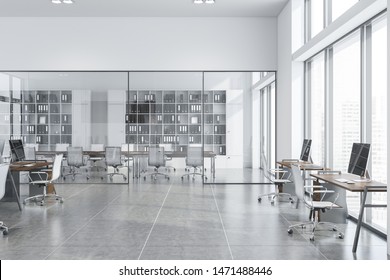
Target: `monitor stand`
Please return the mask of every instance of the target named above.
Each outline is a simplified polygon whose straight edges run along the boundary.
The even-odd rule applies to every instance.
[[[352,180],[355,182],[370,182],[371,180],[371,178],[368,170],[366,168],[365,172],[365,176],[363,178],[363,176],[359,179]]]

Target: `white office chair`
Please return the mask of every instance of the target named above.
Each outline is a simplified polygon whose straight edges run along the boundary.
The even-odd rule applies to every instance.
[[[60,176],[61,172],[61,168],[63,156],[63,154],[57,154],[54,159],[53,166],[51,172],[51,176],[49,179],[49,172],[39,171],[29,173],[32,175],[37,175],[39,178],[39,180],[35,180],[30,177],[30,184],[38,185],[39,187],[43,187],[43,193],[39,195],[37,195],[24,199],[23,203],[25,204],[29,201],[33,200],[36,201],[41,198],[40,203],[42,207],[45,203],[45,199],[48,197],[55,197],[55,199],[60,201],[61,203],[63,202],[63,198],[55,193],[56,194],[47,194],[47,188],[49,184],[53,184]]]
[[[127,167],[130,173],[131,168],[133,167],[134,161],[133,157],[129,156],[128,152],[134,151],[134,144],[129,144],[123,143],[121,146],[121,157],[122,165]]]
[[[119,175],[123,177],[123,178],[125,182],[127,178],[124,173],[119,172],[119,167],[122,167],[121,147],[118,147],[114,146],[112,147],[106,147],[105,150],[105,159],[107,168],[111,167],[115,170],[111,173],[107,173],[107,176],[110,176],[110,180],[112,180],[115,175]],[[104,179],[103,175],[100,179]]]
[[[2,163],[4,164],[0,164],[0,201],[4,196],[5,195],[6,181],[9,169],[9,164],[8,164]],[[3,235],[7,235],[8,233],[8,227],[3,223],[5,222],[0,221],[0,229],[3,233]]]
[[[63,175],[63,179],[65,180],[66,176],[71,176],[74,181],[76,175],[80,175],[83,174],[79,171],[82,167],[86,167],[86,165],[82,147],[68,147],[67,150],[67,164],[69,168],[70,168],[69,173]],[[87,172],[86,178],[89,180],[89,176]],[[85,171],[88,172],[88,170]]]
[[[201,171],[203,167],[203,165],[202,146],[188,146],[187,149],[187,155],[185,160],[186,162],[186,166],[190,168],[187,169],[189,172],[191,167],[192,169],[193,167],[193,172],[188,173],[181,176],[181,180],[185,179],[183,178],[192,176],[192,179],[195,180],[195,175],[196,175],[200,176],[206,180],[207,180],[207,176],[197,171],[198,167]]]
[[[312,234],[310,238],[311,241],[314,241],[314,235],[316,230],[320,224],[325,224],[329,226],[333,231],[338,231],[338,238],[342,239],[344,238],[344,234],[338,230],[337,226],[332,223],[321,221],[319,221],[319,213],[329,210],[335,209],[339,209],[342,207],[338,205],[337,206],[336,202],[338,198],[337,192],[334,201],[323,200],[327,194],[336,193],[332,190],[328,190],[322,186],[305,186],[303,178],[301,172],[300,166],[295,164],[291,166],[291,168],[294,182],[295,186],[295,192],[297,196],[297,204],[301,201],[303,201],[306,207],[310,209],[311,213],[312,213],[310,221],[304,222],[289,226],[288,231],[289,235],[293,233],[293,228],[299,227],[304,228],[308,225],[312,226],[311,230]],[[322,195],[319,200],[314,200],[313,197],[316,194]]]
[[[292,197],[291,194],[287,193],[279,192],[279,187],[281,187],[286,184],[293,182],[289,179],[289,175],[287,171],[283,169],[272,169],[268,168],[267,161],[265,156],[263,152],[261,155],[261,163],[264,175],[274,186],[275,189],[274,192],[269,193],[260,195],[258,197],[258,202],[261,202],[263,197],[267,197],[271,200],[271,204],[273,205],[275,201],[276,198],[284,197],[288,197],[289,202],[293,203],[294,202]]]
[[[172,157],[168,157],[167,154],[165,158],[166,158],[165,167],[166,171],[174,170],[172,171],[176,172],[176,168],[175,167],[171,165]],[[159,147],[163,147],[164,148],[164,152],[166,155],[166,152],[173,152],[173,145],[171,144],[159,144]]]
[[[106,171],[106,167],[100,166],[96,164],[99,162],[104,162],[104,156],[90,156],[88,159],[91,163],[92,161],[91,170],[95,167],[98,172],[100,168]],[[103,154],[105,150],[105,145],[103,144],[91,144],[90,149],[90,151],[96,152],[100,152]]]
[[[159,171],[160,166],[161,167],[165,167],[166,159],[166,157],[164,153],[164,147],[151,147],[153,146],[149,147],[148,165],[151,166],[155,167],[155,171],[151,173],[147,174],[144,175],[144,181],[148,175],[155,180],[157,179],[157,175],[161,175],[165,177],[165,178],[169,180],[169,175],[166,174]]]
[[[56,143],[55,146],[55,151],[59,153],[66,153],[67,149],[70,145],[71,144],[65,143]],[[63,162],[62,167],[64,173],[65,171],[65,167],[67,167],[67,163],[66,156],[63,157]]]

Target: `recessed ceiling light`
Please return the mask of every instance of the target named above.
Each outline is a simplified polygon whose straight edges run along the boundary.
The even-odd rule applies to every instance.
[[[203,0],[194,0],[193,3],[196,4],[203,4]]]
[[[61,0],[52,0],[51,2],[54,4],[61,4],[62,3]]]
[[[215,2],[215,0],[205,0],[205,3],[208,4],[214,4]]]

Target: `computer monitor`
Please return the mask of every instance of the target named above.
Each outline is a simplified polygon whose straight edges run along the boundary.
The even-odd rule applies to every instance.
[[[348,167],[348,173],[354,174],[363,177],[366,175],[366,169],[369,156],[370,148],[370,144],[362,143],[353,143],[350,159]]]
[[[13,162],[22,161],[25,159],[25,155],[24,151],[23,144],[22,140],[9,140],[9,142],[11,153],[11,161]]]
[[[304,139],[301,152],[300,159],[300,160],[305,161],[309,161],[310,154],[311,150],[311,146],[312,140],[310,139]]]

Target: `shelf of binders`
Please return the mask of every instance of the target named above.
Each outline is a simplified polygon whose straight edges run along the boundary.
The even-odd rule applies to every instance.
[[[46,145],[58,143],[72,143],[72,91],[68,90],[63,91],[59,90],[39,90],[35,91],[22,91],[21,96],[21,108],[22,138],[26,143],[36,143]]]
[[[215,138],[215,125],[218,125],[216,132],[221,133],[226,129],[226,91],[205,91],[203,95],[201,90],[133,90],[128,92],[127,99],[125,121],[126,142],[132,144],[138,144],[143,151],[148,145],[163,144],[173,144],[175,150],[186,151],[186,147],[190,144],[202,144],[202,126],[204,123],[205,137],[205,145],[207,145],[207,150],[219,150],[215,145],[225,145],[226,137],[221,137]]]

